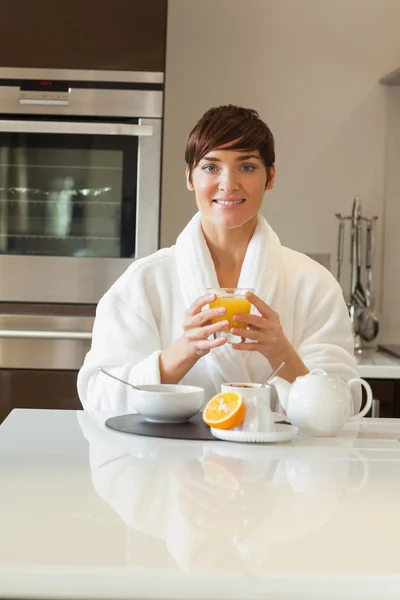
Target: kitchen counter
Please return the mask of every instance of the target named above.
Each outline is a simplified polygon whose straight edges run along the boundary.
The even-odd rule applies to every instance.
[[[14,410],[0,427],[0,598],[85,598],[175,600],[242,600],[261,599],[299,600],[342,599],[378,600],[400,598],[400,569],[398,556],[400,489],[400,419],[367,419],[347,427],[337,438],[325,439],[298,437],[289,444],[253,445],[169,440],[119,434],[104,427],[107,412]]]
[[[356,356],[361,377],[373,379],[400,379],[400,359],[393,356],[388,353],[382,351],[368,350],[363,350],[362,353]]]

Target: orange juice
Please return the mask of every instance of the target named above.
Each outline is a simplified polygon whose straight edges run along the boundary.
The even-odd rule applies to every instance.
[[[226,313],[220,316],[215,317],[211,320],[214,323],[225,320],[229,322],[229,330],[234,327],[243,329],[247,328],[247,323],[238,322],[233,319],[234,315],[239,313],[250,314],[251,304],[246,298],[238,296],[227,295],[225,296],[221,295],[216,297],[214,301],[209,303],[210,308],[224,307],[226,309]]]

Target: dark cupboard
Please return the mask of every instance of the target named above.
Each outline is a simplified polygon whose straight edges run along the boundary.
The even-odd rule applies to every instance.
[[[0,45],[1,67],[8,67],[64,69],[150,71],[165,72],[165,54],[167,11],[167,0],[69,0],[65,2],[50,0],[1,0],[0,5]]]
[[[50,370],[0,369],[0,424],[13,409],[44,409],[77,410],[82,408],[76,388],[77,371],[59,370]]]
[[[76,390],[76,380],[78,371],[70,370],[48,370],[0,369],[0,424],[14,408],[40,409],[77,410],[83,409]],[[380,418],[400,418],[400,380],[375,380],[368,380],[373,391],[374,398],[379,400]]]

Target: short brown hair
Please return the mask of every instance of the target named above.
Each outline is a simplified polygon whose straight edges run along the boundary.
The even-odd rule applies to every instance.
[[[258,150],[267,170],[267,183],[270,176],[270,168],[275,162],[274,138],[269,128],[260,118],[256,110],[233,105],[226,105],[209,109],[198,122],[189,135],[185,153],[185,160],[189,170],[189,179],[191,180],[193,170],[204,156],[210,151],[225,146],[233,150]]]

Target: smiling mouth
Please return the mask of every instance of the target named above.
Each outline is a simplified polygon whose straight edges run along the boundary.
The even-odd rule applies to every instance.
[[[245,202],[245,199],[236,199],[232,200],[226,199],[214,199],[213,202],[221,206],[232,206],[239,205]]]

